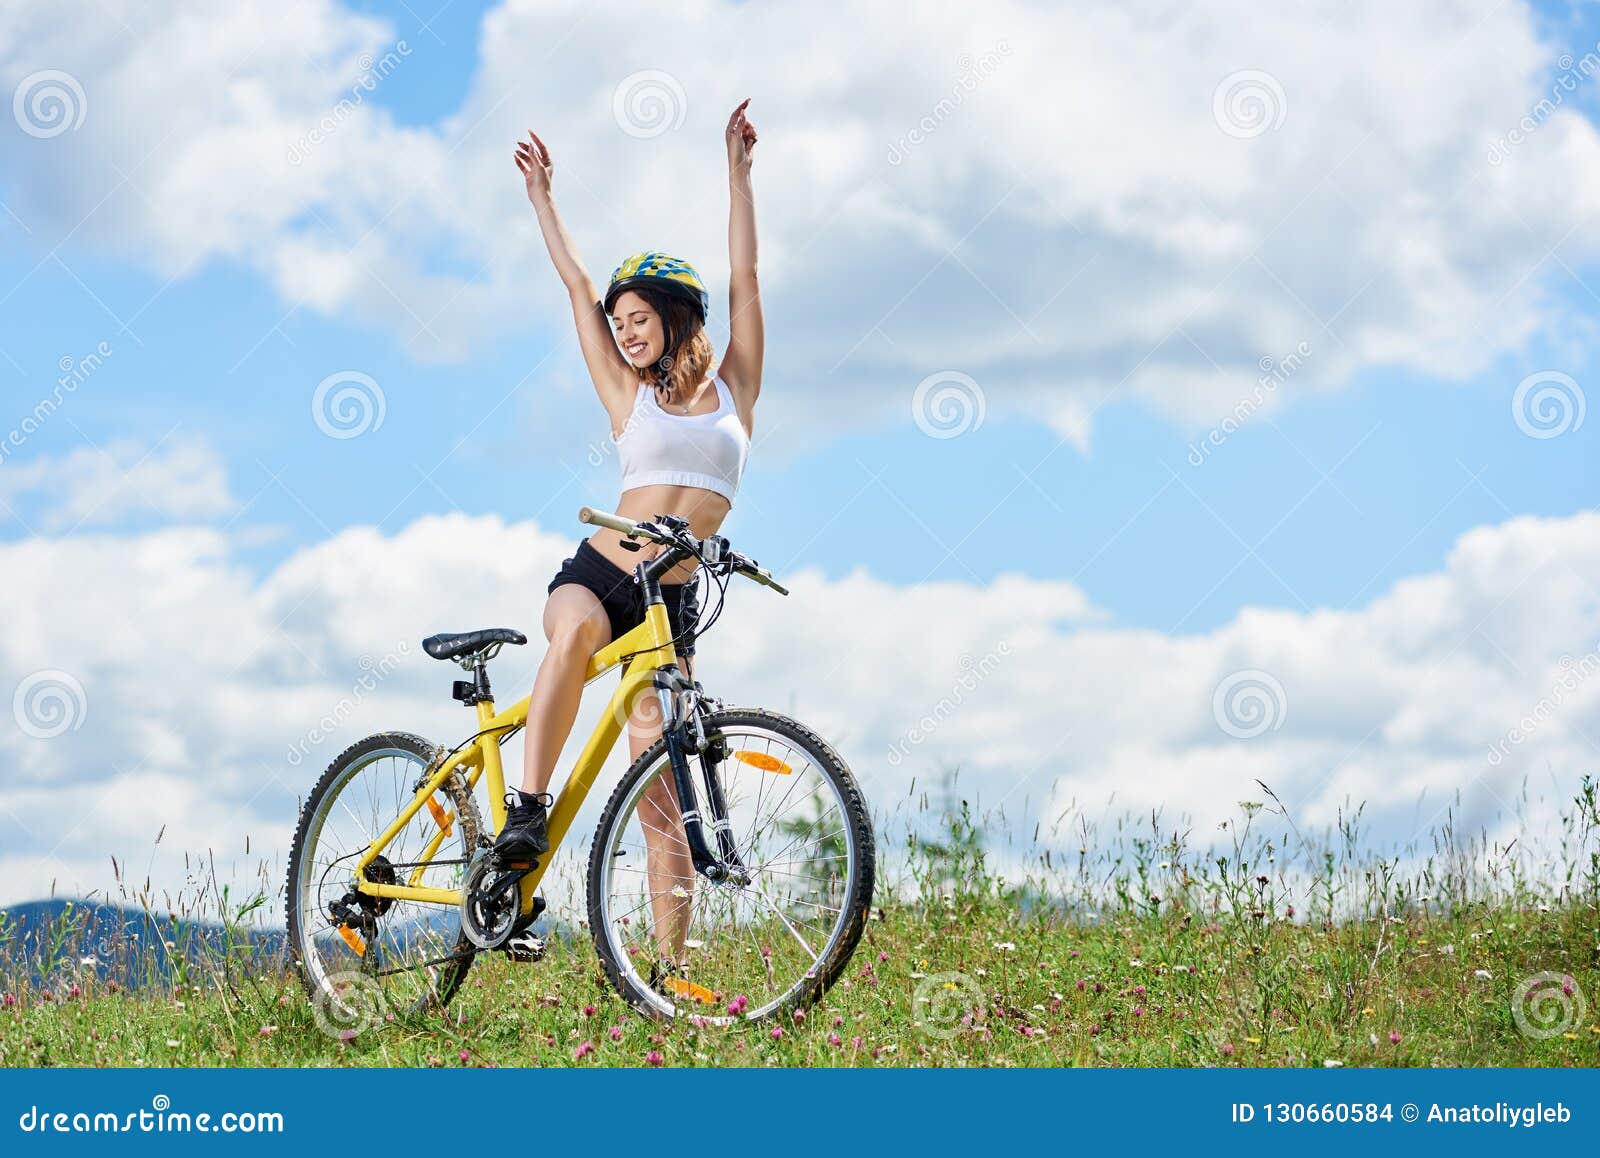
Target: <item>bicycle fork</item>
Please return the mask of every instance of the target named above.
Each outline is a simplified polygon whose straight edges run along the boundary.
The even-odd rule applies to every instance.
[[[713,883],[750,884],[751,875],[739,856],[733,836],[719,770],[728,750],[721,735],[708,739],[703,724],[704,701],[698,684],[691,684],[675,666],[658,669],[653,680],[665,723],[663,729],[687,843],[694,869]],[[706,818],[695,805],[697,800],[689,764],[689,753],[700,755],[706,804],[717,851],[713,852],[706,834]]]

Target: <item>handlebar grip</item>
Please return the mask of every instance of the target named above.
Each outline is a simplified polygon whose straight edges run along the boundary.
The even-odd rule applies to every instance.
[[[604,527],[628,536],[635,536],[638,532],[639,526],[635,521],[613,514],[583,506],[578,513],[578,519],[582,523]]]
[[[777,581],[768,570],[760,566],[745,556],[737,556],[736,571],[761,585],[766,586],[785,596],[790,594],[789,590]]]

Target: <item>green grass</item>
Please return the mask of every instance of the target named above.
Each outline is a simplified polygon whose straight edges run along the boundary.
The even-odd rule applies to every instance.
[[[1510,1010],[1513,990],[1536,973],[1567,973],[1586,995],[1595,993],[1595,910],[1505,911],[1317,928],[1286,921],[1258,922],[1247,933],[1201,922],[1153,918],[1074,928],[995,904],[889,908],[871,926],[844,980],[799,1023],[726,1030],[649,1022],[632,1013],[606,988],[587,943],[556,945],[541,963],[515,966],[498,957],[475,966],[462,992],[443,1016],[398,1018],[344,1043],[322,1032],[297,981],[254,979],[230,994],[214,981],[159,999],[100,991],[29,993],[0,1015],[0,1062],[7,1065],[206,1066],[646,1065],[653,1051],[668,1065],[1321,1066],[1328,1058],[1350,1065],[1600,1065],[1600,1017],[1592,1010],[1565,1032],[1538,1039],[1519,1032]]]
[[[1540,852],[1459,839],[1446,826],[1412,856],[1358,854],[1354,821],[1320,840],[1273,831],[1264,805],[1245,803],[1242,819],[1202,853],[1149,817],[1143,827],[1122,823],[1105,843],[1086,825],[1064,860],[1042,837],[1020,880],[1008,881],[995,869],[1006,857],[984,846],[983,832],[1002,830],[953,799],[945,808],[940,842],[908,838],[885,896],[900,897],[876,912],[846,975],[803,1019],[726,1029],[651,1022],[632,1012],[606,986],[588,941],[555,942],[543,962],[522,965],[482,956],[448,1011],[388,1017],[346,1041],[323,1029],[294,977],[238,970],[223,959],[195,970],[177,992],[141,997],[87,982],[73,989],[70,968],[12,970],[0,1014],[0,1064],[11,1066],[643,1066],[815,1065],[1148,1066],[1600,1066],[1600,944],[1600,823],[1592,781],[1560,821],[1560,847]]]

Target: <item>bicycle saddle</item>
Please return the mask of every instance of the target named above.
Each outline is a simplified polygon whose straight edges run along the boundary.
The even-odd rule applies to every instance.
[[[427,654],[436,659],[450,660],[477,650],[485,645],[496,643],[524,644],[528,641],[524,634],[513,629],[493,628],[461,633],[443,633],[434,635],[423,640],[422,645]]]

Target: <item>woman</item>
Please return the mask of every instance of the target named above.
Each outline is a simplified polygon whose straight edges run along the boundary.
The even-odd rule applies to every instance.
[[[733,111],[726,129],[730,200],[729,344],[715,372],[711,366],[714,355],[705,327],[709,299],[690,265],[655,251],[633,256],[616,269],[603,301],[577,255],[551,197],[553,167],[549,151],[532,131],[514,152],[550,256],[570,296],[582,353],[616,441],[623,479],[616,513],[639,521],[670,513],[686,519],[697,538],[715,534],[730,510],[746,461],[761,376],[764,334],[756,271],[756,232],[749,167],[757,133],[745,115],[748,98]],[[590,656],[644,619],[644,607],[630,571],[644,555],[623,549],[619,533],[601,528],[580,544],[549,585],[542,626],[550,644],[531,691],[521,788],[507,794],[508,816],[495,848],[507,857],[531,857],[547,852],[547,785],[576,716]],[[682,881],[692,890],[693,876],[670,783],[660,777],[641,803],[655,911],[655,933],[661,954],[679,963],[688,926],[686,902],[670,903],[669,882]],[[661,587],[675,636],[693,625],[699,609],[691,583],[694,561],[685,561],[662,576]],[[661,733],[651,697],[641,697],[628,725],[631,757],[636,759]],[[692,680],[691,645],[678,648],[681,668]]]

